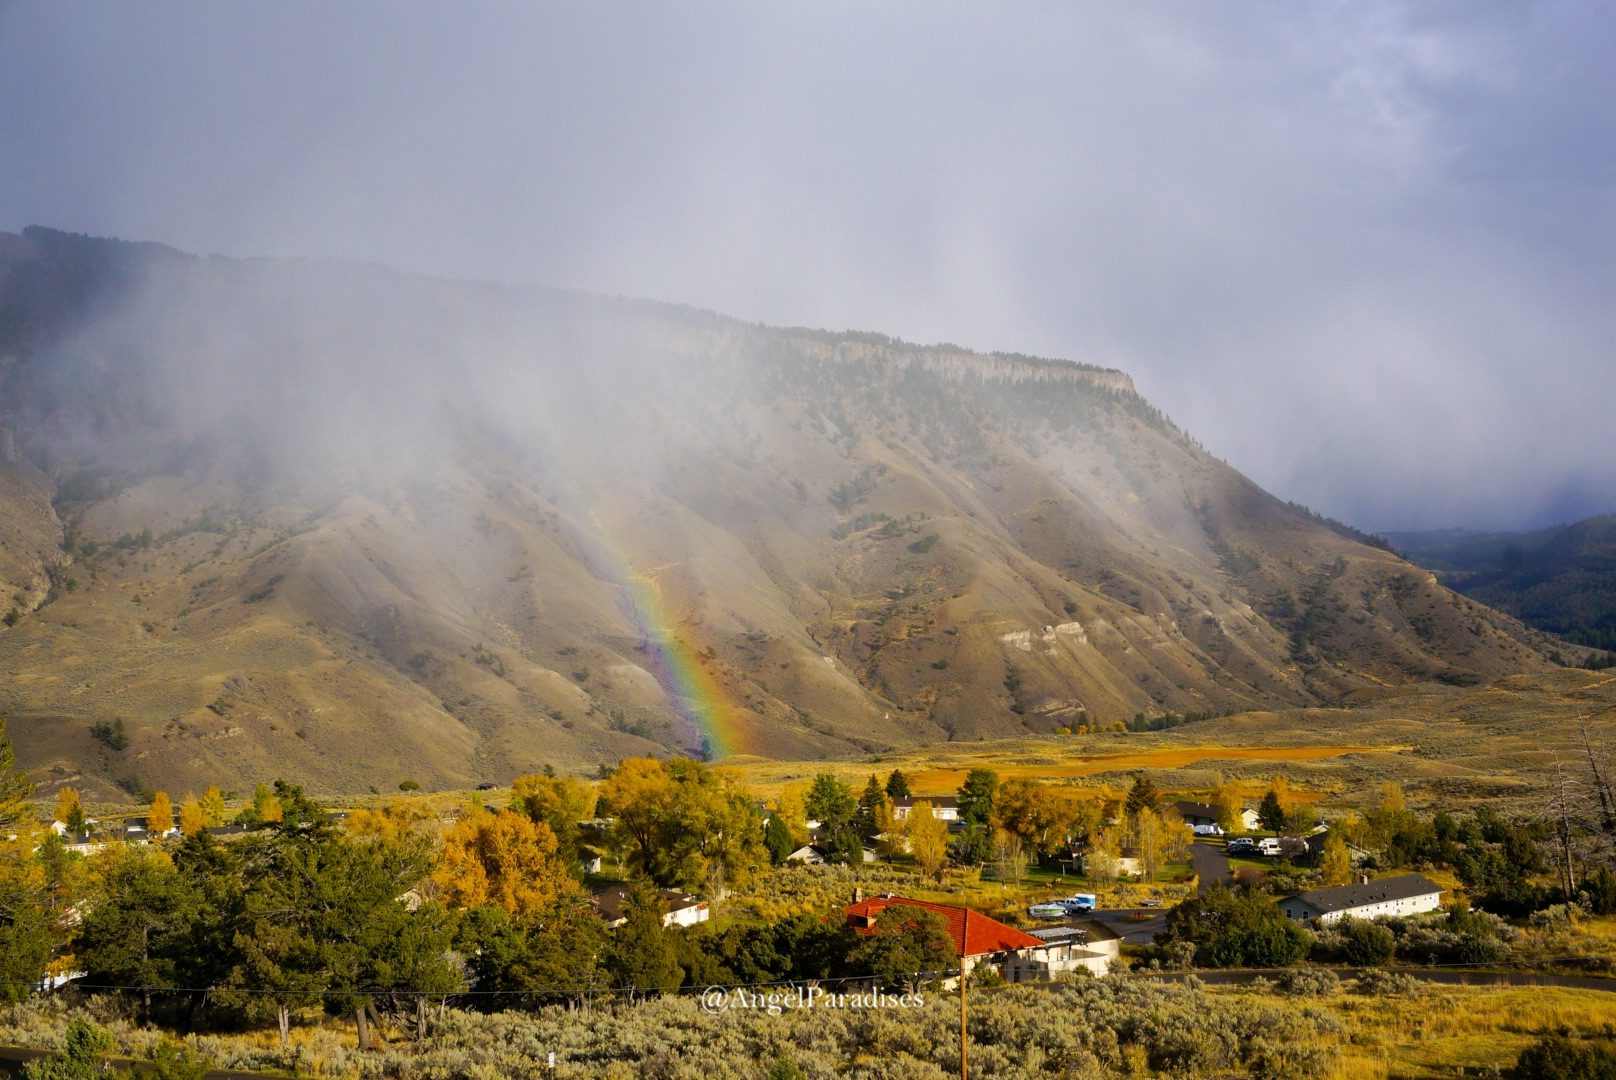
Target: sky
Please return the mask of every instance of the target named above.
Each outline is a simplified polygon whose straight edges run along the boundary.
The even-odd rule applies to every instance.
[[[93,4],[0,0],[0,230],[34,224],[238,256],[340,257],[446,276],[532,283],[675,301],[772,324],[860,330],[1115,366],[1206,447],[1275,493],[1368,529],[1536,526],[1616,509],[1616,63],[1616,7],[1590,2],[1229,2],[1094,4],[443,4],[330,2]]]

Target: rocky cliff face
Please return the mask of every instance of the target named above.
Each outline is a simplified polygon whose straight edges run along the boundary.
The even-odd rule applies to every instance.
[[[0,635],[0,702],[27,759],[95,783],[133,776],[181,789],[292,774],[327,790],[504,779],[545,765],[576,769],[630,754],[709,751],[805,757],[1108,723],[1148,715],[1329,702],[1368,686],[1434,678],[1467,683],[1546,666],[1537,642],[1515,622],[1443,590],[1428,574],[1299,515],[1199,449],[1138,395],[1123,372],[877,338],[766,328],[663,305],[430,280],[359,268],[218,260],[34,231],[37,256],[0,271],[0,384],[20,450],[53,484],[0,481],[1,521],[35,521],[16,543],[18,568],[62,559],[77,583]],[[132,745],[115,753],[89,739],[91,723],[122,716]]]

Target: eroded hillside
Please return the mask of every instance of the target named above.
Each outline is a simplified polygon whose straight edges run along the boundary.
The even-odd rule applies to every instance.
[[[1326,703],[1371,686],[1434,679],[1466,684],[1545,667],[1541,642],[1515,622],[1442,588],[1429,573],[1300,515],[1202,451],[1136,394],[1126,374],[1062,362],[907,345],[876,336],[765,328],[673,306],[425,279],[360,267],[224,260],[30,230],[28,254],[0,268],[0,399],[19,454],[0,467],[5,579],[22,617],[0,633],[0,709],[40,779],[227,786],[287,773],[329,790],[500,780],[549,764],[566,770],[631,754],[690,750],[803,757],[1054,730],[1148,715]],[[129,746],[94,741],[92,723],[123,718]]]

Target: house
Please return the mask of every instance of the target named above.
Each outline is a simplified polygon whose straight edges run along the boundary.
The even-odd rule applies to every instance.
[[[49,830],[61,838],[67,851],[86,856],[94,854],[105,848],[105,842],[97,837],[87,828],[85,832],[77,833],[71,832],[63,822],[53,821]],[[97,823],[92,820],[87,820],[86,824],[92,826]]]
[[[1260,825],[1260,819],[1257,810],[1247,808],[1241,810],[1240,814],[1241,826],[1242,830],[1249,833],[1257,831]]]
[[[1086,969],[1096,976],[1105,976],[1120,957],[1121,937],[1101,923],[1090,919],[1064,925],[1039,928],[1029,931],[1030,935],[1046,942],[1046,950],[1052,950],[1049,963],[1040,955],[1016,960],[1017,976],[1010,981],[1047,981],[1064,972]]]
[[[789,854],[786,861],[798,861],[807,865],[824,865],[830,862],[834,850],[833,846],[817,843],[800,846]],[[866,864],[878,862],[878,854],[867,846],[861,846],[861,861]]]
[[[1303,839],[1307,849],[1306,856],[1309,865],[1317,866],[1322,857],[1324,845],[1330,833],[1328,826],[1322,826]],[[1354,865],[1361,864],[1373,854],[1369,850],[1346,841],[1346,845],[1350,862]]]
[[[1275,901],[1288,918],[1297,921],[1316,919],[1322,922],[1332,922],[1347,917],[1369,919],[1381,916],[1402,916],[1441,909],[1442,887],[1419,874],[1407,874],[1373,881],[1365,875],[1358,883],[1302,892],[1281,898]]]
[[[588,874],[597,874],[601,872],[602,866],[602,856],[600,852],[587,846],[580,845],[577,850],[579,863],[583,873]]]
[[[909,814],[915,805],[921,802],[929,803],[934,817],[944,821],[953,822],[961,820],[958,805],[958,799],[954,796],[913,796],[893,799],[893,818],[900,822],[906,821]]]
[[[967,973],[980,965],[988,965],[1009,981],[1034,981],[1092,965],[1097,961],[1087,954],[1093,951],[1070,940],[1051,943],[964,907],[932,903],[887,894],[857,901],[845,909],[847,922],[856,933],[866,937],[873,932],[883,913],[894,907],[920,908],[941,915],[945,921],[962,969]]]
[[[663,927],[688,926],[709,920],[710,912],[708,904],[689,894],[669,889],[658,889],[657,894],[665,909],[662,919]],[[630,888],[624,885],[613,885],[594,893],[590,903],[611,928],[625,924],[627,917],[622,905]]]
[[[1181,800],[1171,804],[1170,808],[1176,811],[1190,827],[1213,825],[1218,824],[1218,809],[1213,804],[1187,800]]]

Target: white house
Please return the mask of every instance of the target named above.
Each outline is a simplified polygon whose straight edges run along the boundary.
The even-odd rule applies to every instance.
[[[87,856],[100,851],[106,846],[105,842],[96,838],[92,832],[72,833],[63,822],[53,821],[50,828],[53,833],[62,838],[66,850],[78,854]],[[94,820],[87,820],[87,825],[95,825]]]
[[[893,799],[893,816],[895,820],[901,822],[906,820],[910,812],[916,804],[923,802],[930,804],[933,816],[941,820],[952,822],[960,820],[957,796],[916,796]]]
[[[1086,922],[1075,926],[1059,926],[1029,930],[1030,935],[1045,942],[1045,948],[1016,955],[1006,966],[1005,977],[1011,982],[1034,981],[1048,981],[1063,973],[1086,969],[1096,976],[1106,975],[1119,958],[1121,937],[1098,922]]]
[[[820,844],[808,844],[795,849],[787,858],[786,862],[797,861],[807,865],[823,865],[829,862],[834,850],[831,846]],[[878,856],[876,852],[867,846],[861,846],[861,861],[866,864],[878,862]]]
[[[709,920],[710,914],[708,904],[689,894],[669,889],[658,889],[657,894],[665,909],[662,919],[663,927],[686,926]],[[622,905],[629,890],[625,885],[613,885],[595,893],[591,900],[592,905],[610,928],[625,924],[627,917]]]
[[[1442,887],[1419,874],[1406,874],[1372,881],[1365,877],[1356,883],[1329,888],[1307,891],[1280,898],[1276,902],[1288,918],[1297,921],[1316,919],[1322,922],[1333,922],[1347,917],[1369,919],[1381,916],[1402,916],[1441,909]]]

